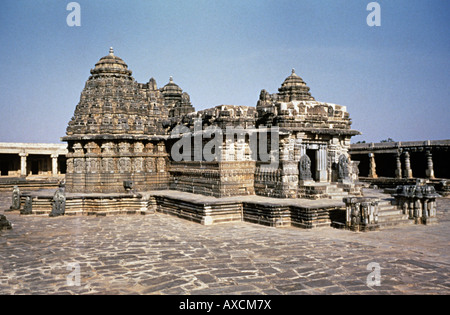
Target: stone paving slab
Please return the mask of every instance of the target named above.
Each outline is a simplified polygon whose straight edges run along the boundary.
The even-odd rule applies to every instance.
[[[358,233],[330,228],[307,230],[289,227],[275,228],[243,222],[236,222],[210,226],[201,225],[163,214],[99,217],[56,217],[22,216],[17,213],[6,212],[6,216],[14,228],[0,232],[0,294],[182,294],[201,295],[254,294],[258,295],[327,294],[450,294],[450,199],[441,198],[437,200],[439,224],[430,226],[414,225],[394,227],[374,232]],[[367,278],[371,271],[366,268],[372,261],[380,265],[380,286],[367,286]],[[0,194],[0,209],[8,209],[11,202],[10,192]]]

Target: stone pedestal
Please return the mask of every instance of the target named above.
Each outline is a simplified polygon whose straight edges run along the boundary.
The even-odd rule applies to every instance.
[[[437,212],[436,205],[436,198],[441,196],[436,193],[436,192],[433,186],[417,184],[418,185],[404,185],[396,187],[396,193],[392,194],[395,197],[397,208],[402,210],[404,215],[408,215],[410,220],[414,220],[414,223],[428,225],[437,223],[436,212]]]
[[[353,231],[371,231],[379,229],[378,219],[379,207],[379,199],[375,198],[361,197],[349,197],[347,198],[343,198],[343,200],[346,205],[346,228]]]

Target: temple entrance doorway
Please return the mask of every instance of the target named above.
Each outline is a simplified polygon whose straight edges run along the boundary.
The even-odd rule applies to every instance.
[[[319,180],[317,179],[316,168],[317,170],[316,154],[317,150],[311,149],[307,149],[306,152],[306,154],[309,158],[311,162],[311,175],[314,181],[315,181]]]

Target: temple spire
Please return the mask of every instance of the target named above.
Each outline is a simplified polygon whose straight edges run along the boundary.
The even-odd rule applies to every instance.
[[[113,56],[114,55],[114,51],[113,47],[110,47],[109,51],[109,55]]]

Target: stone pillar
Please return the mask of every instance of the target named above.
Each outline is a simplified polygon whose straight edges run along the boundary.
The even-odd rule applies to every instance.
[[[327,182],[327,155],[326,146],[322,145],[321,144],[319,148],[316,152],[316,179],[320,182]]]
[[[53,154],[51,155],[52,161],[52,175],[54,176],[58,175],[58,154]]]
[[[21,159],[21,163],[20,176],[27,176],[27,158],[28,154],[26,153],[19,153],[19,155]]]
[[[427,178],[433,179],[435,178],[434,173],[433,165],[432,154],[430,150],[428,150],[426,151],[427,163],[427,167],[426,174]]]
[[[396,178],[402,178],[401,160],[401,153],[397,153],[396,158],[396,169],[395,174]]]
[[[375,154],[373,153],[369,153],[369,173],[368,177],[371,178],[378,178],[377,173],[376,175],[376,171]]]
[[[405,152],[404,154],[405,162],[405,167],[403,176],[406,178],[412,178],[413,176],[410,161],[410,156],[409,152]]]

